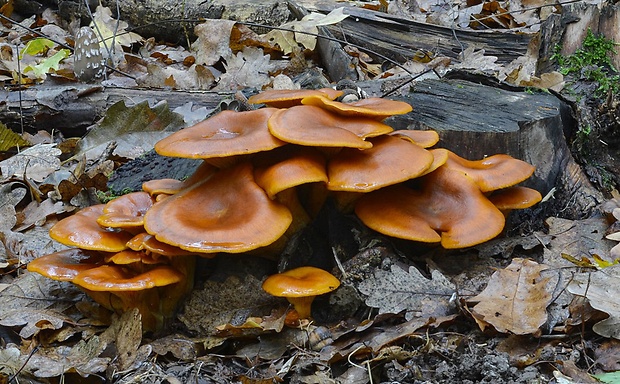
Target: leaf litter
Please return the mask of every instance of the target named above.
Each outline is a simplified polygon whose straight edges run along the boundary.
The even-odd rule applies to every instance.
[[[586,227],[574,236],[592,235],[587,224],[567,220],[563,230],[556,221],[550,221],[550,233],[562,234],[542,243],[546,251],[542,263],[515,258],[512,264],[495,272],[484,290],[468,302],[459,299],[450,275],[434,268],[426,278],[417,267],[378,269],[357,285],[348,286],[364,296],[370,320],[343,322],[334,326],[313,325],[295,330],[282,326],[287,303],[260,296],[260,280],[253,276],[229,276],[219,281],[206,281],[202,290],[194,290],[180,319],[185,328],[202,335],[193,339],[182,333],[144,341],[136,314],[128,311],[123,317],[98,323],[94,312],[85,311],[83,294],[69,286],[27,273],[3,278],[0,294],[0,326],[17,328],[23,338],[62,340],[78,331],[67,329],[79,326],[85,338],[69,344],[41,349],[28,360],[26,353],[12,343],[0,349],[0,373],[13,374],[28,361],[24,369],[38,377],[57,377],[74,372],[82,376],[99,374],[110,368],[135,371],[150,358],[169,353],[181,360],[194,360],[197,355],[226,346],[229,341],[241,344],[237,355],[250,366],[247,359],[273,359],[264,375],[276,379],[292,373],[303,382],[334,379],[324,368],[328,362],[347,361],[341,380],[367,380],[366,362],[378,362],[390,355],[396,370],[405,371],[393,357],[399,354],[403,361],[425,353],[452,353],[446,336],[428,336],[429,328],[454,321],[460,311],[472,314],[485,329],[490,323],[498,332],[538,336],[546,317],[546,308],[568,282],[561,279],[553,286],[554,271],[577,267],[561,257],[562,252],[590,260],[590,266],[597,266],[595,247],[607,261],[607,245],[598,239],[588,246],[571,239],[562,244],[565,232]],[[78,147],[79,165],[70,166],[60,160],[61,154],[54,143],[38,144],[1,163],[3,189],[2,240],[6,253],[4,268],[24,263],[58,245],[46,244],[46,225],[73,209],[70,201],[85,189],[103,190],[101,182],[91,180],[109,173],[112,160],[104,166],[91,166],[107,156],[133,158],[147,151],[155,143],[144,139],[203,119],[209,112],[189,105],[179,110],[185,121],[163,107],[144,104],[108,110],[108,119],[96,125]],[[198,38],[191,51],[181,49],[174,54],[162,47],[150,51],[145,65],[132,63],[125,48],[143,39],[137,34],[125,33],[128,25],[113,18],[108,8],[98,7],[93,20],[102,28],[105,41],[115,41],[113,63],[137,76],[144,85],[176,89],[238,89],[249,86],[259,88],[271,85],[276,73],[296,70],[288,63],[273,59],[272,50],[294,56],[303,49],[312,49],[317,39],[298,32],[315,31],[317,26],[338,23],[346,17],[341,8],[325,16],[315,14],[291,25],[294,32],[260,36],[246,32],[246,43],[232,49],[231,35],[240,28],[234,22],[207,20],[196,28]],[[594,326],[594,331],[606,337],[617,337],[617,312],[607,286],[616,280],[614,265],[591,272],[576,274],[567,289],[571,294],[586,297],[594,308],[610,316]],[[562,83],[562,77],[555,74],[531,75],[531,56],[502,68],[493,57],[472,48],[463,54],[461,66],[498,74],[521,85],[550,88]],[[42,81],[61,72],[67,60],[35,50],[24,68],[38,69],[22,73],[28,81]],[[511,27],[539,17],[530,13],[504,18],[496,1],[486,10],[501,27]],[[519,247],[526,251],[538,246],[535,238],[502,245],[502,256],[509,259]],[[6,79],[17,78],[16,52],[1,58]],[[421,5],[427,18],[437,17],[441,3]],[[17,204],[36,189],[42,202],[31,201],[26,210]],[[509,315],[490,320],[496,307],[512,308]],[[406,342],[418,348],[415,353],[398,349],[394,344]],[[210,368],[222,363],[208,353],[202,356]],[[116,360],[101,356],[104,350],[114,351]],[[83,328],[82,320],[98,324],[99,328]],[[454,345],[474,347],[458,336]],[[472,15],[483,10],[468,3]],[[110,141],[118,142],[114,151],[106,150]],[[188,66],[181,63],[192,56],[196,63]],[[31,246],[27,240],[34,236],[42,238]],[[372,78],[379,71],[360,70]],[[151,116],[155,111],[156,119],[143,121],[143,115]],[[223,73],[212,66],[223,62]],[[128,121],[138,121],[129,128],[123,125]],[[213,299],[212,292],[221,292],[221,297]],[[253,338],[255,345],[241,342]],[[239,377],[250,379],[246,370]],[[299,374],[305,369],[313,373]]]

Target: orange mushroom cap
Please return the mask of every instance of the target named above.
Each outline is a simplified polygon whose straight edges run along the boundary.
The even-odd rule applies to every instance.
[[[279,110],[272,115],[268,122],[270,132],[279,139],[290,143],[308,146],[370,148],[372,144],[362,139],[377,136],[391,132],[393,129],[389,126],[374,120],[363,118],[338,116],[318,107],[303,105]]]
[[[521,160],[516,159],[508,155],[502,154],[493,155],[483,159],[475,161],[467,160],[459,156],[452,152],[448,151],[448,159],[446,166],[460,171],[472,178],[483,192],[487,192],[509,187],[517,184],[529,178],[535,172],[535,167]]]
[[[97,252],[93,251],[84,250],[77,248],[70,248],[50,254],[39,257],[28,263],[27,268],[29,271],[38,273],[53,280],[64,281],[72,281],[78,273],[97,267],[103,262],[103,256]]]
[[[85,208],[72,215],[61,220],[52,227],[49,232],[51,238],[63,244],[89,250],[103,251],[108,252],[118,252],[127,248],[126,243],[133,237],[130,233],[120,230],[116,230],[112,231],[102,227],[97,222],[98,217],[103,214],[105,204],[100,204]]]
[[[103,265],[79,273],[71,282],[88,290],[96,292],[124,292],[139,291],[156,287],[160,287],[180,282],[186,277],[183,274],[170,266],[159,266],[142,273],[138,273],[130,269],[116,265]]]
[[[349,103],[345,103],[332,100],[320,95],[313,95],[302,99],[302,104],[307,105],[313,105],[337,114],[343,116],[369,118],[379,121],[391,116],[396,115],[405,114],[414,110],[407,102],[397,101],[387,99],[374,97],[363,99]]]
[[[152,264],[156,264],[164,262],[160,257],[149,254],[143,251],[137,251],[128,249],[123,251],[111,254],[105,257],[105,262],[109,264],[122,265],[126,265],[134,263],[140,263],[148,265]]]
[[[519,186],[515,186],[492,192],[488,198],[496,207],[502,211],[509,211],[515,209],[523,209],[531,207],[542,200],[541,194],[537,191],[527,187]]]
[[[145,217],[145,228],[148,233],[155,235],[157,240],[194,252],[204,253],[225,252],[235,253],[244,252],[271,244],[285,233],[292,220],[292,215],[287,208],[269,198],[262,188],[254,182],[251,163],[242,163],[234,167],[222,170],[206,180],[154,204]]]
[[[105,204],[102,215],[97,218],[97,223],[103,227],[116,228],[126,228],[139,227],[143,226],[143,218],[145,213],[153,204],[153,200],[149,194],[145,192],[134,192],[119,197]]]
[[[296,105],[300,105],[302,99],[309,96],[318,95],[323,96],[331,100],[336,99],[344,93],[343,91],[330,88],[323,88],[314,90],[307,89],[295,90],[268,90],[252,96],[248,98],[248,103],[253,104],[265,104],[272,107],[281,108],[288,108]]]
[[[257,184],[263,188],[272,199],[279,193],[287,189],[295,187],[299,185],[316,182],[322,182],[327,183],[328,179],[326,169],[326,160],[322,153],[315,149],[310,147],[300,147],[292,146],[281,147],[277,153],[273,153],[265,166],[256,166],[254,172],[254,176]]]
[[[153,235],[143,232],[133,237],[126,245],[133,251],[140,251],[145,250],[160,255],[168,257],[193,255],[193,252],[187,251],[175,246],[158,241]]]
[[[277,109],[273,108],[263,108],[257,110],[238,112],[226,110],[195,125],[174,133],[156,143],[155,148],[156,152],[164,156],[188,158],[200,158],[204,159],[249,154],[273,149],[285,144],[270,134],[267,125],[268,120]]]
[[[364,150],[345,148],[331,158],[328,164],[328,174],[329,178],[328,189],[334,191],[369,192],[386,186],[396,184],[417,177],[430,167],[433,162],[433,154],[412,142],[391,136],[386,135],[370,139],[374,147]]]
[[[397,130],[389,134],[392,136],[396,136],[410,141],[418,145],[423,148],[428,148],[433,146],[439,142],[439,135],[436,131],[430,130],[423,131],[421,130],[410,130],[407,129],[403,130]]]
[[[330,292],[339,287],[340,281],[330,273],[321,269],[309,266],[305,266],[286,271],[281,273],[270,276],[263,282],[262,288],[268,293],[274,296],[281,297],[286,297],[294,306],[299,315],[299,318],[306,318],[310,317],[310,307],[314,297],[323,294]]]
[[[433,172],[419,179],[422,184],[421,190],[415,190],[402,185],[391,186],[364,195],[358,202],[355,209],[357,216],[370,228],[387,235],[399,238],[423,242],[441,242],[442,247],[450,249],[468,247],[490,240],[502,232],[505,223],[504,216],[484,195],[473,180],[459,171],[448,168],[444,165]]]

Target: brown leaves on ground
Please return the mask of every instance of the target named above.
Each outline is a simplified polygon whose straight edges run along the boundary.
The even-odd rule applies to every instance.
[[[482,330],[491,325],[498,331],[504,333],[512,333],[520,335],[539,333],[539,329],[547,320],[546,308],[552,299],[550,280],[541,273],[549,267],[537,263],[531,260],[515,258],[509,266],[496,272],[492,275],[486,288],[478,295],[468,301],[478,303],[470,311]]]

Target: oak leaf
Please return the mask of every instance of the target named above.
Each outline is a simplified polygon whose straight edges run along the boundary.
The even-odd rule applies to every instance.
[[[504,269],[495,272],[490,278],[487,287],[479,294],[468,301],[478,303],[470,311],[483,331],[490,324],[498,331],[504,333],[510,332],[516,334],[522,335],[538,333],[539,329],[547,320],[546,308],[552,298],[549,278],[540,274],[549,267],[527,259],[515,258],[509,266]]]

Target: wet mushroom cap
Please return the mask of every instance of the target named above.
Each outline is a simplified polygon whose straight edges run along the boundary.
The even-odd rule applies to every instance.
[[[272,107],[279,108],[288,108],[296,105],[300,105],[302,99],[309,96],[318,95],[323,96],[331,100],[335,99],[342,95],[343,91],[330,88],[324,88],[320,89],[312,90],[307,89],[295,90],[268,90],[252,96],[248,98],[248,103],[253,104],[265,104]]]
[[[38,273],[54,280],[63,281],[72,281],[80,272],[97,267],[103,262],[103,256],[95,251],[84,250],[77,248],[71,248],[39,257],[28,263],[27,268],[29,271]]]
[[[130,269],[116,265],[103,265],[81,272],[75,277],[72,282],[77,285],[88,290],[96,292],[106,291],[107,292],[118,292],[139,291],[147,289],[169,285],[182,281],[185,277],[181,272],[169,266],[159,266],[142,273],[138,273]]]
[[[147,192],[133,192],[119,197],[107,203],[103,209],[103,214],[97,218],[97,223],[103,227],[116,228],[124,228],[139,227],[143,226],[143,220],[145,213],[153,206],[153,200]]]
[[[499,209],[503,211],[509,211],[515,209],[522,209],[529,208],[541,201],[542,197],[538,191],[531,188],[520,186],[515,186],[495,191],[487,198]]]
[[[408,103],[381,98],[374,97],[363,99],[349,103],[345,103],[329,99],[320,95],[314,95],[302,99],[302,104],[307,105],[313,105],[342,116],[368,118],[380,121],[391,116],[405,114],[410,112],[414,109]]]
[[[187,251],[175,246],[158,241],[153,235],[143,232],[133,237],[126,245],[133,251],[140,251],[145,250],[160,255],[168,257],[193,255],[193,252]]]
[[[373,145],[363,139],[389,133],[393,130],[391,127],[377,121],[365,118],[349,118],[333,114],[318,107],[303,105],[279,110],[272,115],[268,123],[270,132],[279,139],[290,143],[307,146],[369,148]]]
[[[263,189],[254,182],[252,165],[246,162],[231,168],[221,170],[213,176],[206,180],[154,204],[145,217],[145,228],[148,233],[154,235],[159,241],[176,246],[189,251],[201,253],[228,252],[233,253],[244,252],[271,244],[283,235],[292,221],[292,215],[286,207],[270,199]]]
[[[318,182],[327,183],[328,179],[326,169],[326,161],[324,155],[314,148],[306,147],[287,146],[280,149],[287,150],[284,156],[280,156],[274,163],[263,166],[257,166],[254,171],[254,176],[257,184],[265,190],[270,198],[274,198],[279,193],[287,189],[295,187],[304,184]]]
[[[433,243],[441,241],[443,247],[449,249],[469,247],[489,240],[500,234],[503,229],[505,222],[503,213],[485,197],[474,181],[459,171],[448,168],[444,165],[433,172],[418,179],[422,186],[420,190],[415,190],[401,184],[384,188],[365,195],[357,202],[355,212],[362,222],[370,228],[387,235],[408,240]]]
[[[238,112],[226,110],[195,125],[174,133],[156,143],[155,148],[157,153],[164,156],[201,159],[225,157],[248,154],[270,150],[286,144],[270,134],[267,124],[268,119],[279,109],[271,108],[263,108],[257,110]]]
[[[49,232],[51,238],[65,245],[76,247],[88,250],[92,250],[110,252],[118,252],[127,248],[126,244],[132,237],[131,233],[120,230],[109,230],[101,226],[97,223],[97,219],[104,213],[105,204],[100,204],[85,208],[72,215],[61,220],[52,227]]]
[[[483,159],[474,161],[465,159],[448,150],[448,159],[446,166],[460,171],[473,179],[478,185],[481,191],[488,192],[513,186],[529,178],[535,172],[535,167],[521,160],[516,159],[508,155],[500,154],[487,157]]]
[[[433,146],[439,142],[439,135],[436,131],[430,130],[423,131],[421,130],[410,130],[407,129],[403,130],[397,130],[389,134],[392,136],[396,136],[410,141],[418,145],[423,148],[429,148]]]
[[[339,287],[340,281],[330,273],[315,267],[307,266],[297,268],[270,276],[264,281],[262,286],[265,291],[273,296],[282,297],[300,297],[315,296],[327,293],[332,291]]]
[[[433,162],[433,155],[428,151],[412,142],[391,136],[387,135],[370,139],[374,147],[363,150],[344,148],[330,159],[328,165],[328,174],[329,178],[328,189],[333,191],[368,192],[405,181],[419,176],[429,168]]]

